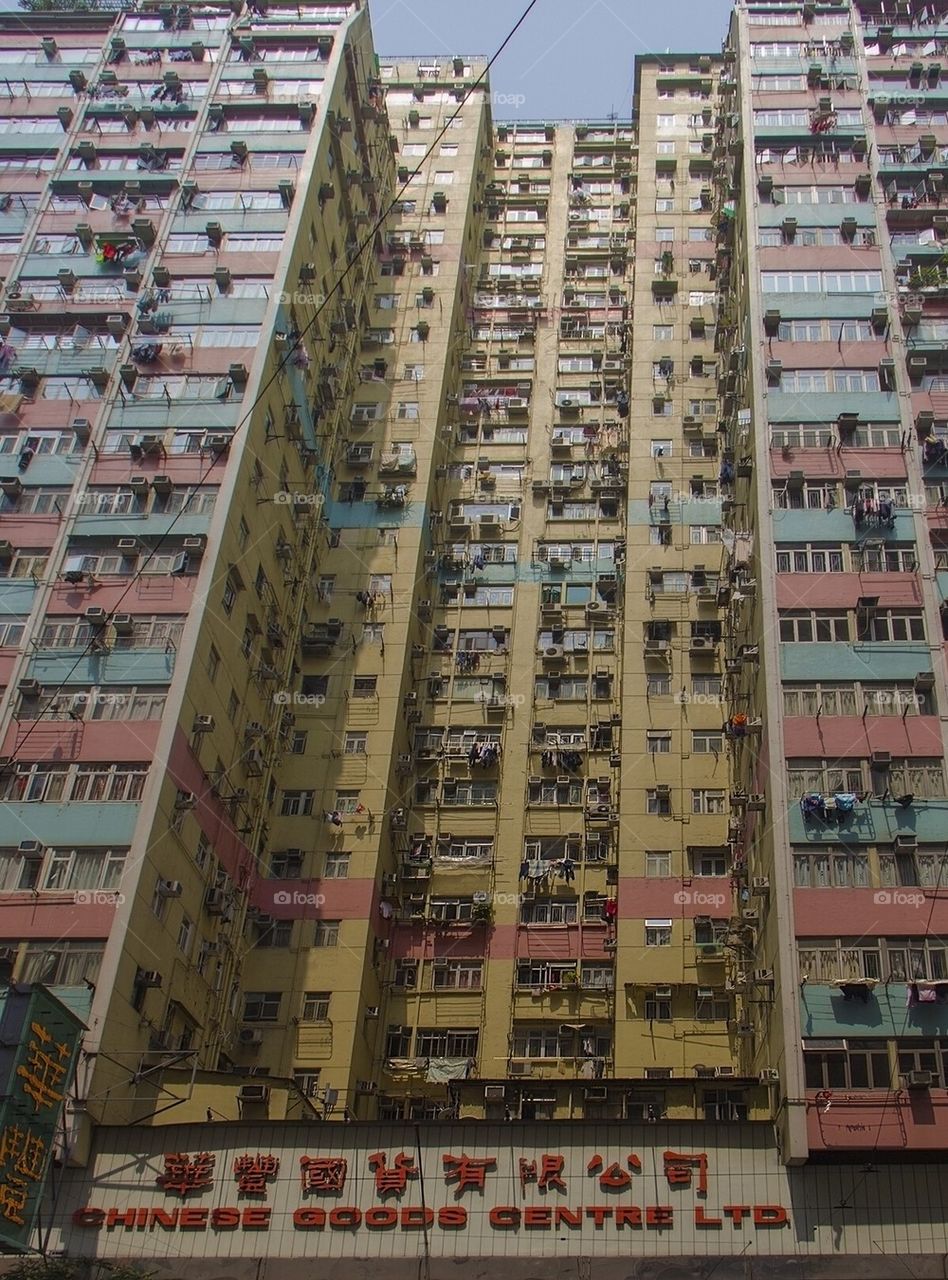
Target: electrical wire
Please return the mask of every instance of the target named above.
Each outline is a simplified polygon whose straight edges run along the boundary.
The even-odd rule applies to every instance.
[[[370,246],[409,186],[412,174],[400,186],[359,244],[357,251],[349,257],[348,263],[303,328],[295,334],[273,372],[259,387],[256,396],[233,430],[232,439],[247,427],[254,412],[301,346],[304,338],[315,325]],[[482,85],[496,60],[500,57],[539,0],[530,0],[522,13],[472,84],[466,89],[455,110],[436,135],[419,164],[425,164],[471,97]],[[70,678],[89,654],[95,651],[95,637],[92,637],[53,691],[37,718],[19,739],[7,763],[14,764],[20,750],[40,725],[46,723],[43,718],[69,684]],[[187,512],[187,500],[151,548],[113,604],[113,615],[144,574],[145,568],[171,536],[176,525]],[[188,501],[207,479],[216,464],[216,457],[208,465],[190,488]]]

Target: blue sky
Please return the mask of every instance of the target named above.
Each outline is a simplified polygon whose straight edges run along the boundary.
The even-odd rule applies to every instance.
[[[731,0],[549,0],[539,0],[491,72],[494,119],[546,119],[601,118],[613,112],[625,117],[630,115],[634,56],[640,53],[719,51],[728,25]],[[526,6],[528,0],[368,0],[375,41],[379,54],[494,54]]]

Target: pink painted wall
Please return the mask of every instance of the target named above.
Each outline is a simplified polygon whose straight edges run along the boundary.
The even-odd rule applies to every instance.
[[[205,833],[214,845],[214,852],[234,882],[242,888],[250,885],[254,872],[254,859],[252,853],[238,832],[228,807],[216,798],[211,792],[206,774],[193,753],[187,734],[179,724],[177,728],[165,770],[179,790],[194,793],[198,799],[193,813]]]
[[[153,759],[160,727],[159,721],[111,722],[87,721],[48,721],[12,723],[8,726],[0,754],[9,755],[15,753],[21,761],[149,761]]]
[[[213,487],[221,483],[227,463],[227,454],[220,455],[213,463],[210,455],[189,454],[180,456],[171,455],[161,456],[148,455],[136,461],[126,455],[103,457],[93,467],[89,481],[90,485],[120,485],[127,482],[132,475],[146,475],[150,480],[156,475],[167,475],[180,485],[201,483]]]
[[[390,928],[390,953],[395,959],[408,958],[420,959],[429,957],[480,958],[488,955],[488,935],[499,930],[488,930],[481,926],[456,926],[437,930],[419,925],[401,925]],[[513,956],[513,949],[509,948],[507,958]],[[495,954],[491,948],[491,955]]]
[[[60,531],[61,521],[54,516],[42,515],[20,515],[12,513],[0,516],[0,530],[4,539],[10,542],[15,547],[30,547],[39,550],[47,550],[52,547]],[[35,427],[46,425],[35,421],[31,417],[29,425]],[[55,425],[62,427],[61,421]]]
[[[725,919],[731,915],[731,881],[725,877],[694,877],[661,879],[640,877],[620,877],[618,885],[618,918],[620,926],[623,920],[653,918],[692,919],[697,916],[709,916]]]
[[[841,364],[854,368],[877,369],[880,360],[890,353],[884,341],[844,342],[839,347],[835,341],[796,343],[774,339],[768,342],[767,358],[781,360],[786,368],[832,369]],[[761,251],[762,260],[771,257],[771,262],[764,262],[763,269],[780,270],[801,270],[824,267],[838,269],[839,261],[830,262],[826,255],[834,251],[816,248],[801,250],[789,246],[779,249],[765,249]],[[830,325],[838,335],[840,322],[831,321]]]
[[[184,614],[192,607],[197,577],[170,577],[164,574],[138,578],[129,590],[130,579],[117,578],[100,580],[93,585],[83,584],[78,587],[62,584],[52,589],[47,614],[54,615],[80,613],[92,605],[104,608],[109,612],[121,611],[133,613],[161,614],[165,613]]]
[[[387,931],[386,922],[374,907],[376,892],[375,882],[369,878],[339,880],[309,879],[257,879],[251,889],[251,903],[278,919],[326,919],[330,920],[377,919],[376,932],[384,935]]]
[[[770,449],[770,470],[774,479],[787,477],[792,470],[802,471],[811,479],[844,478],[847,470],[858,470],[867,478],[904,479],[907,474],[906,462],[901,450],[890,448],[874,450],[844,447],[838,451],[835,447],[827,448],[790,448],[785,458],[783,449]],[[796,350],[804,344],[795,344]]]
[[[784,721],[784,747],[787,757],[863,758],[875,751],[888,751],[894,756],[917,756],[940,757],[942,752],[938,717],[922,716],[907,716],[904,720],[899,716],[867,717],[865,721],[858,717],[822,717],[818,720],[814,717],[787,717]]]
[[[6,940],[29,939],[59,939],[66,935],[74,940],[91,940],[108,938],[115,912],[115,906],[106,902],[83,903],[81,910],[76,910],[74,893],[43,894],[37,898],[31,893],[0,894],[0,937]]]
[[[759,252],[761,270],[837,270],[841,265],[870,268],[878,259],[878,248],[848,244],[841,250],[840,246],[808,246],[790,244],[763,248]],[[839,173],[831,170],[825,174],[808,167],[806,171],[808,182],[820,185],[821,179],[828,178],[822,185],[834,185],[840,183]],[[854,367],[874,368],[868,353],[875,344],[857,344],[861,349],[864,345],[867,363],[863,366],[861,354],[848,362]],[[798,344],[793,347],[794,357],[789,367],[797,366],[800,362],[796,357],[807,344]],[[804,225],[804,220],[794,213],[794,206],[786,206],[785,217],[797,216],[799,224]],[[758,174],[770,172],[776,177],[775,167],[759,166]],[[847,215],[846,208],[839,206],[839,222]],[[799,166],[789,166],[789,172],[799,177]],[[844,345],[844,350],[854,351],[854,345]],[[839,356],[834,343],[833,351]]]
[[[919,582],[915,575],[907,573],[872,573],[856,574],[788,573],[778,575],[776,579],[777,607],[783,609],[806,608],[855,608],[860,597],[877,595],[880,607],[909,607],[922,605],[922,595]]]
[[[840,936],[841,927],[847,936],[921,936],[927,932],[942,936],[948,929],[948,892],[913,888],[877,890],[872,888],[835,888],[819,889],[797,888],[794,892],[795,933],[798,939]],[[884,895],[885,901],[875,901]]]
[[[943,1152],[948,1145],[948,1090],[902,1090],[894,1097],[886,1091],[833,1091],[828,1111],[823,1101],[817,1104],[815,1091],[808,1091],[807,1120],[808,1143],[811,1151],[854,1150],[926,1150]]]

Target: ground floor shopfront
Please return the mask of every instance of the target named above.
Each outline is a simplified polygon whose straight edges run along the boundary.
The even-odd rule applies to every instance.
[[[714,1276],[714,1280],[865,1280],[902,1275],[923,1279],[948,1276],[948,1170],[939,1164],[841,1164],[783,1168],[769,1126],[752,1124],[493,1123],[474,1121],[424,1124],[230,1123],[99,1130],[90,1166],[61,1174],[45,1218],[48,1248],[71,1256],[136,1259],[164,1280],[312,1280],[316,1262],[320,1277],[388,1276],[394,1280],[495,1274],[502,1259],[504,1280],[581,1275],[586,1280]]]

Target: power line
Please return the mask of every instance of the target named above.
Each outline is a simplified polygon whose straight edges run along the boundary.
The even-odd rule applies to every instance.
[[[287,342],[287,350],[271,375],[259,388],[255,398],[233,430],[233,439],[248,425],[254,411],[301,347],[303,339],[315,325],[369,247],[410,184],[410,174],[380,214],[326,295],[319,303],[310,321]],[[525,9],[476,79],[465,91],[455,110],[435,137],[419,163],[425,164],[471,97],[489,75],[490,70],[538,2],[530,0]],[[145,568],[157,554],[187,511],[188,502],[208,477],[216,464],[215,458],[209,463],[188,492],[188,498],[153,545],[112,606],[113,614],[143,576]],[[16,744],[9,758],[9,765],[16,762],[19,751],[43,721],[43,714],[51,708],[68,685],[70,677],[94,649],[94,636],[77,656],[75,661],[56,687],[37,718]]]

